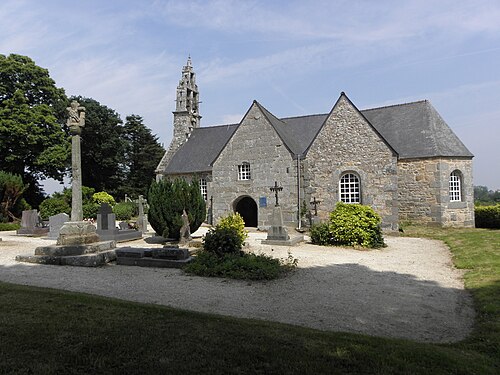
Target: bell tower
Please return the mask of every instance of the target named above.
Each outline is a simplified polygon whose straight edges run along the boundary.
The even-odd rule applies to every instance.
[[[176,90],[176,107],[173,113],[174,117],[173,126],[173,138],[167,151],[158,166],[156,172],[158,177],[165,169],[175,153],[189,138],[194,128],[200,127],[200,120],[202,116],[199,115],[199,93],[196,81],[196,75],[192,66],[191,58],[189,56],[187,62],[182,71],[182,75]]]

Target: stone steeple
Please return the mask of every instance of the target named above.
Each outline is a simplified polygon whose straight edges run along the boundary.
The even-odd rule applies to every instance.
[[[159,164],[156,171],[157,175],[162,173],[165,169],[173,156],[176,152],[189,138],[194,128],[200,127],[199,102],[199,92],[196,83],[196,75],[192,66],[191,58],[189,56],[187,62],[182,71],[182,75],[176,90],[176,108],[173,112],[174,117],[173,128],[173,137],[170,146]]]

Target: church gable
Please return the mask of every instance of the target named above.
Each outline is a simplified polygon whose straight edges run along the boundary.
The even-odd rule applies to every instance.
[[[307,171],[310,179],[308,193],[325,202],[322,206],[324,216],[333,209],[336,202],[342,200],[351,203],[360,203],[370,205],[382,216],[385,227],[395,228],[397,224],[397,208],[391,202],[396,202],[397,196],[397,154],[392,148],[352,103],[343,92],[311,144],[306,157]]]

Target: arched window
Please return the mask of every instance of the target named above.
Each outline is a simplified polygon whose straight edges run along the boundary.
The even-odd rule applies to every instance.
[[[450,174],[449,183],[449,196],[450,202],[454,202],[461,201],[461,174],[457,169]]]
[[[352,173],[347,173],[342,175],[339,183],[339,187],[340,195],[339,197],[341,202],[348,203],[360,203],[360,182],[359,177]]]

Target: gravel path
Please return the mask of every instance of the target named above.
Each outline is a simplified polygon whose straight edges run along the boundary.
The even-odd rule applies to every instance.
[[[52,240],[16,236],[14,232],[0,232],[0,281],[76,291],[134,301],[166,305],[184,309],[247,318],[262,319],[332,331],[341,331],[396,338],[404,338],[425,342],[454,342],[465,338],[472,328],[474,313],[470,296],[464,289],[461,272],[453,267],[448,248],[439,241],[415,238],[385,237],[388,247],[380,250],[364,251],[340,248],[328,248],[307,244],[289,248],[259,244],[266,236],[262,233],[250,233],[249,249],[286,259],[289,249],[299,261],[298,270],[286,278],[264,282],[251,282],[189,276],[177,269],[163,269],[110,265],[99,268],[38,265],[15,262],[14,257],[19,254],[33,254],[36,246],[52,244]],[[160,247],[140,240],[117,245],[128,246]]]

